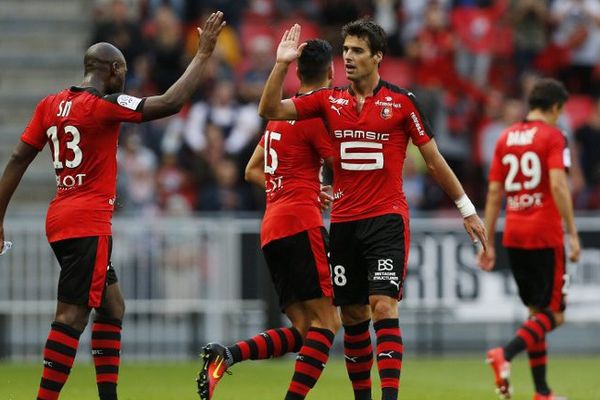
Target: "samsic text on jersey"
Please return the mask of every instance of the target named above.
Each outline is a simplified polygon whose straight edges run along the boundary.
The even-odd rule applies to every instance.
[[[264,150],[264,164],[267,204],[261,228],[261,246],[265,246],[270,241],[293,235],[303,231],[323,225],[319,201],[320,183],[319,176],[322,160],[332,156],[331,141],[321,119],[311,119],[302,121],[270,121],[260,142]]]
[[[563,244],[563,233],[561,218],[551,192],[549,174],[550,169],[562,169],[570,167],[570,158],[564,135],[555,127],[540,121],[525,121],[512,125],[503,132],[497,142],[488,180],[501,182],[507,197],[506,210],[506,218],[503,242],[504,246],[533,249],[559,246]]]
[[[428,124],[421,114],[412,93],[381,80],[375,89],[373,96],[367,97],[360,114],[357,110],[357,102],[351,87],[324,89],[293,99],[299,119],[321,117],[325,119],[334,147],[334,203],[331,218],[332,222],[341,222],[357,220],[391,213],[408,216],[408,208],[402,187],[402,171],[409,138],[418,146],[426,144],[433,136]]]
[[[116,154],[120,122],[141,122],[142,116],[141,109],[145,100],[123,94],[115,94],[103,96],[93,88],[72,87],[56,94],[48,96],[38,104],[32,119],[22,135],[21,140],[41,151],[48,141],[56,174],[57,192],[49,207],[46,220],[46,233],[50,242],[71,238],[111,234],[111,221],[116,192],[116,179],[117,167]]]

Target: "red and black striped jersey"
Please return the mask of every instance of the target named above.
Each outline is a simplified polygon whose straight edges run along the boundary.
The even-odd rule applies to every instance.
[[[408,143],[410,139],[418,146],[428,143],[433,136],[429,125],[420,112],[413,94],[387,82],[380,80],[372,96],[366,98],[362,109],[358,113],[356,98],[351,87],[324,89],[293,99],[299,119],[320,117],[324,119],[333,142],[334,152],[334,202],[331,216],[332,222],[342,222],[363,219],[391,213],[408,216],[408,208],[402,187],[402,171]]]
[[[111,234],[111,220],[115,202],[117,166],[116,155],[120,122],[141,122],[144,99],[134,97],[119,93],[103,96],[93,88],[72,87],[46,97],[37,105],[34,115],[21,137],[22,141],[41,151],[48,141],[56,174],[57,192],[49,207],[46,220],[46,233],[50,242],[71,238]]]

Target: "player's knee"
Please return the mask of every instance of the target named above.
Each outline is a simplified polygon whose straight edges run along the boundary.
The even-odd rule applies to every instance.
[[[311,326],[327,329],[335,333],[340,329],[341,325],[341,320],[337,310],[333,308],[333,309],[326,312],[315,315],[311,323]]]
[[[79,331],[83,331],[87,325],[89,318],[89,310],[77,307],[74,307],[62,310],[56,313],[55,321],[69,326]]]
[[[371,314],[368,306],[362,306],[353,305],[349,306],[341,306],[341,320],[344,325],[349,326],[358,324],[370,319],[371,318]]]
[[[375,322],[383,319],[398,318],[397,302],[386,299],[380,299],[371,303],[372,312],[373,316],[372,318]]]
[[[556,327],[560,326],[560,325],[564,324],[565,320],[565,317],[563,312],[555,312],[554,314],[553,312]]]

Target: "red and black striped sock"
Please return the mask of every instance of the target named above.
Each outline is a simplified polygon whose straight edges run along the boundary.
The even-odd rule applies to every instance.
[[[42,376],[38,393],[37,400],[54,400],[58,399],[61,390],[67,380],[75,358],[81,332],[65,324],[56,321],[51,324],[51,329],[48,336],[43,353],[44,365]]]
[[[298,352],[302,345],[302,337],[299,331],[294,327],[289,328],[281,328],[271,329],[261,333],[247,340],[239,342],[234,345],[227,348],[231,355],[231,360],[227,360],[230,366],[238,362],[250,359],[257,360],[279,357],[290,352]]]
[[[344,325],[344,355],[347,372],[353,388],[355,400],[371,400],[371,379],[370,374],[373,363],[373,352],[370,333],[369,329],[370,325],[370,320],[365,321],[354,325]]]
[[[544,395],[548,395],[551,391],[547,383],[546,378],[547,352],[547,343],[545,339],[535,343],[532,348],[527,350],[529,361],[531,371],[537,393]]]
[[[385,319],[374,322],[374,326],[377,338],[377,344],[376,348],[377,354],[377,364],[381,381],[382,395],[382,400],[397,400],[398,394],[403,354],[403,345],[398,318],[392,319]]]
[[[96,373],[96,378],[99,396],[101,400],[117,400],[117,388],[119,372],[121,341],[121,320],[98,316],[94,322],[92,328],[92,341],[91,339],[92,352]]]
[[[507,361],[511,361],[517,354],[526,349],[532,349],[535,345],[536,342],[544,340],[546,335],[556,327],[556,324],[553,313],[549,310],[545,310],[532,316],[517,330],[516,335],[504,348],[504,354]]]
[[[306,336],[304,344],[300,350],[296,360],[294,373],[285,400],[300,400],[305,398],[309,391],[313,388],[320,376],[326,364],[329,357],[329,352],[333,342],[335,334],[330,330],[322,328],[311,327]]]

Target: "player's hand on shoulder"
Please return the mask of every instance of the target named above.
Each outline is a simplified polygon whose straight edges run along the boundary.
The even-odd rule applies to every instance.
[[[474,214],[464,218],[464,226],[466,231],[469,235],[474,244],[480,243],[485,251],[487,248],[487,236],[485,227],[483,223],[477,214]]]
[[[576,262],[578,261],[580,256],[581,248],[580,242],[578,234],[569,234],[568,236],[569,256],[569,260],[572,262]]]
[[[477,255],[477,259],[476,260],[478,265],[481,269],[485,271],[492,271],[495,265],[496,257],[495,250],[493,246],[489,246],[486,250],[481,249]]]
[[[220,10],[211,14],[206,21],[203,29],[198,27],[199,39],[198,54],[202,54],[208,56],[210,56],[214,50],[219,34],[226,23],[223,19],[223,14]]]
[[[279,63],[285,63],[289,64],[298,58],[301,54],[303,49],[306,45],[306,43],[299,44],[299,41],[301,29],[300,25],[295,24],[288,30],[286,30],[278,47],[276,56],[276,61]]]
[[[320,190],[319,197],[321,211],[324,211],[330,209],[333,201],[332,191],[332,187],[329,185],[322,185]]]

